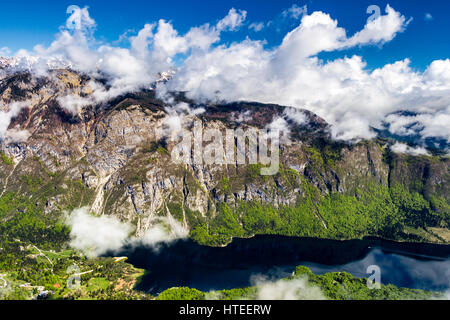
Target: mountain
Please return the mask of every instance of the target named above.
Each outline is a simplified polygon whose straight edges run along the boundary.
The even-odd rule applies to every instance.
[[[85,105],[75,110],[67,106],[61,98],[71,94],[86,99],[93,94],[88,77],[67,69],[56,69],[41,77],[24,72],[6,75],[0,81],[0,109],[11,118],[1,142],[0,189],[3,206],[0,215],[1,221],[12,221],[18,214],[35,216],[38,221],[51,225],[58,223],[67,211],[88,206],[93,214],[113,216],[134,226],[134,234],[139,238],[156,223],[164,223],[163,217],[178,221],[189,232],[191,237],[202,244],[216,246],[227,244],[234,237],[247,237],[256,234],[276,234],[343,239],[358,238],[369,235],[401,240],[449,243],[450,193],[450,159],[439,154],[415,156],[393,153],[389,148],[395,141],[390,137],[352,143],[334,141],[330,138],[329,125],[312,112],[282,106],[246,102],[224,103],[197,103],[178,93],[170,104],[157,96],[151,87],[116,97],[101,103]],[[245,128],[263,129],[269,127],[279,119],[288,127],[290,144],[281,144],[279,172],[271,176],[259,175],[262,164],[238,164],[216,165],[175,163],[170,156],[178,142],[169,140],[170,116],[191,127],[197,120],[203,130],[214,128],[222,132],[228,129]],[[190,107],[174,114],[173,104],[182,103]],[[7,106],[18,101],[24,103],[13,112]],[[171,74],[164,74],[161,81],[167,81]],[[0,59],[0,65],[9,63]]]

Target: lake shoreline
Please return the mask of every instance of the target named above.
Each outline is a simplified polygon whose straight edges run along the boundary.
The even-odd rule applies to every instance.
[[[289,274],[298,265],[311,265],[314,272],[343,271],[348,268],[354,276],[366,277],[366,269],[369,264],[380,264],[384,273],[384,280],[397,286],[404,284],[406,287],[430,290],[434,288],[434,279],[415,279],[414,271],[408,270],[408,263],[414,268],[428,264],[440,268],[438,273],[442,273],[442,266],[450,267],[450,245],[399,242],[373,237],[369,237],[358,240],[337,240],[280,236],[257,235],[251,238],[235,238],[227,247],[215,247],[203,246],[190,239],[183,239],[159,245],[157,249],[148,246],[124,248],[119,254],[130,258],[128,262],[134,266],[150,271],[137,286],[142,290],[152,292],[176,286],[194,287],[200,290],[219,289],[227,289],[235,287],[244,287],[251,284],[251,277],[258,274],[271,278],[278,279]],[[400,267],[393,268],[389,265],[397,263],[401,262]]]

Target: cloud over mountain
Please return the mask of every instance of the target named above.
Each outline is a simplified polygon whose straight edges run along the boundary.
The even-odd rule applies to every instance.
[[[161,217],[152,221],[151,227],[139,238],[131,234],[134,230],[131,224],[121,221],[114,216],[95,216],[90,214],[88,208],[80,208],[74,210],[66,216],[66,222],[71,228],[71,241],[70,245],[74,248],[81,250],[88,256],[99,256],[111,252],[116,252],[127,245],[136,246],[149,246],[157,250],[160,244],[170,242],[178,239],[187,237],[188,233],[187,229],[176,220],[171,217]]]
[[[375,137],[374,128],[380,128],[388,121],[393,134],[407,134],[413,120],[417,132],[424,138],[438,136],[450,142],[450,130],[447,124],[450,117],[450,59],[438,60],[431,63],[424,72],[415,71],[407,58],[374,70],[368,70],[363,57],[356,55],[328,61],[321,60],[318,55],[323,52],[332,52],[356,47],[372,45],[382,46],[406,30],[411,20],[387,4],[384,14],[369,22],[359,31],[351,35],[329,14],[319,11],[308,13],[306,7],[294,7],[288,14],[301,19],[297,27],[286,34],[279,46],[268,48],[265,42],[248,38],[230,44],[221,42],[222,33],[236,31],[245,24],[247,12],[232,8],[225,17],[213,25],[207,23],[193,27],[184,34],[180,34],[169,21],[161,20],[147,24],[134,36],[123,35],[130,45],[122,47],[99,42],[94,38],[95,22],[91,17],[87,8],[71,7],[66,25],[62,27],[55,40],[49,47],[38,46],[31,52],[21,50],[15,54],[15,68],[29,68],[37,74],[45,74],[48,68],[57,65],[66,65],[96,78],[107,79],[107,86],[93,80],[90,84],[94,93],[85,99],[78,96],[59,97],[59,103],[73,113],[86,105],[100,103],[124,93],[148,87],[159,78],[159,73],[172,70],[176,72],[169,82],[158,84],[158,91],[187,91],[188,97],[200,100],[250,100],[267,103],[276,103],[311,110],[332,124],[332,134],[335,139],[352,140]],[[415,113],[414,119],[391,115],[400,110]],[[251,29],[257,30],[255,23]]]

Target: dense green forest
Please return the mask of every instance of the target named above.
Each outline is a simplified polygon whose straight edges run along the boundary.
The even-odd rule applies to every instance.
[[[413,229],[424,229],[430,227],[450,225],[450,215],[448,210],[437,212],[432,209],[432,204],[417,192],[410,192],[400,184],[390,187],[374,184],[368,185],[366,191],[357,191],[355,195],[350,195],[335,193],[325,196],[320,196],[316,188],[304,180],[304,186],[307,191],[307,196],[298,199],[296,206],[292,207],[282,205],[278,207],[265,203],[245,202],[240,203],[235,210],[224,204],[219,204],[217,216],[209,221],[197,224],[191,233],[192,238],[204,245],[220,245],[228,243],[232,237],[246,237],[256,234],[272,234],[305,237],[317,237],[333,239],[350,239],[361,238],[365,236],[376,236],[396,240],[422,241],[426,240],[418,234],[407,233],[408,228]]]

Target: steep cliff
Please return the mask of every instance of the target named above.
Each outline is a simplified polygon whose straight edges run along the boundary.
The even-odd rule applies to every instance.
[[[1,195],[25,200],[47,217],[57,220],[64,212],[87,205],[95,215],[113,215],[134,225],[136,235],[140,236],[162,217],[172,217],[189,229],[193,238],[202,243],[216,245],[227,243],[234,236],[250,236],[256,233],[274,233],[290,235],[326,237],[341,239],[374,235],[390,238],[449,243],[450,160],[442,156],[413,156],[393,153],[390,149],[393,140],[381,139],[351,143],[337,142],[330,139],[326,122],[308,111],[279,106],[245,102],[222,104],[195,103],[178,94],[175,101],[188,103],[192,110],[204,109],[204,112],[179,111],[175,116],[186,128],[200,122],[202,129],[214,128],[224,132],[228,129],[267,128],[279,118],[286,122],[289,133],[285,136],[289,143],[281,145],[280,168],[276,175],[260,176],[261,164],[191,164],[175,163],[170,156],[177,142],[169,139],[171,127],[168,118],[173,115],[172,105],[158,98],[151,88],[116,98],[103,104],[83,106],[75,112],[67,108],[58,98],[68,95],[89,96],[92,92],[87,78],[68,70],[58,70],[49,78],[38,78],[26,73],[10,75],[0,81],[0,101],[3,111],[10,111],[11,120],[1,143],[0,184]],[[18,206],[2,214],[5,220],[28,208]],[[18,100],[25,103],[14,114],[7,107]],[[302,121],[295,121],[292,112],[302,117]]]

